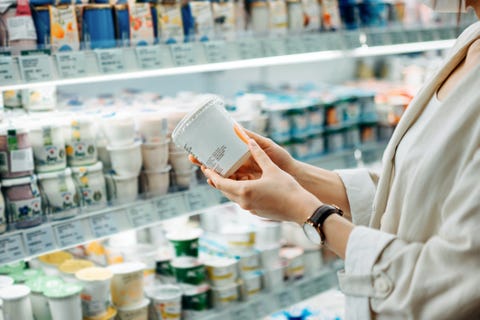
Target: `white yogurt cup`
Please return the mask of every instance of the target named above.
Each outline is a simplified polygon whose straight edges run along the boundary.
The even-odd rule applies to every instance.
[[[142,165],[141,143],[139,141],[128,146],[117,147],[111,146],[107,146],[107,150],[109,151],[111,160],[112,168],[118,176],[126,176],[139,175]]]
[[[260,249],[272,247],[272,244],[279,244],[281,240],[282,236],[282,223],[280,222],[267,220],[261,219],[263,220],[258,220],[255,224],[256,237],[255,242],[255,246]]]
[[[14,279],[12,277],[6,276],[0,276],[0,288],[2,288],[10,286],[14,284]]]
[[[107,313],[109,303],[110,281],[114,274],[109,270],[105,268],[92,267],[90,268],[83,269],[75,273],[75,276],[83,287],[81,296],[82,304],[82,312],[84,317],[101,317]]]
[[[167,166],[169,155],[168,144],[168,140],[158,143],[146,143],[142,144],[141,149],[142,152],[143,166],[145,170],[159,170]]]
[[[26,284],[31,290],[30,298],[31,300],[33,313],[35,320],[51,320],[52,318],[48,302],[48,298],[43,294],[43,291],[52,287],[62,285],[63,281],[59,277],[51,276],[42,276],[37,278],[28,280]]]
[[[280,250],[280,257],[288,263],[287,268],[287,275],[290,280],[301,279],[304,275],[305,268],[304,257],[304,250],[299,247],[285,247]]]
[[[225,240],[229,248],[233,252],[240,252],[251,251],[255,244],[255,232],[251,229],[247,227],[236,225],[235,226],[231,225],[231,226],[224,227],[221,231],[221,233]]]
[[[229,285],[235,282],[238,277],[238,262],[236,259],[222,258],[216,259],[210,259],[204,262],[207,273],[208,278],[211,284],[216,287],[221,287]]]
[[[280,250],[280,246],[278,243],[277,245],[273,244],[271,247],[267,248],[263,248],[259,250],[260,252],[260,258],[262,266],[265,269],[270,267],[270,266],[278,264],[280,261],[280,256],[279,254]]]
[[[31,303],[29,295],[31,291],[28,286],[22,285],[12,285],[0,289],[0,299],[4,302],[1,308],[3,312],[4,319],[8,320],[12,319],[33,320],[33,316]]]
[[[211,288],[213,299],[213,306],[216,308],[221,308],[226,307],[231,304],[239,300],[239,285],[236,283],[231,283],[220,287],[216,287],[212,286]]]
[[[261,266],[259,253],[256,251],[249,251],[251,252],[247,252],[239,253],[236,257],[238,260],[239,266],[239,270],[241,274],[249,273],[250,272],[259,270]]]
[[[133,144],[135,139],[135,125],[133,117],[124,115],[122,116],[115,115],[108,117],[102,118],[101,126],[104,135],[108,142],[108,145],[114,147],[119,147],[128,146]]]
[[[172,133],[172,138],[176,145],[183,148],[188,152],[195,156],[200,162],[224,176],[230,176],[249,158],[250,154],[247,144],[248,138],[241,127],[233,120],[224,108],[224,102],[216,96],[208,95],[198,103],[197,107],[185,117],[181,121]]]
[[[152,300],[153,308],[155,312],[157,319],[176,320],[180,320],[182,308],[181,309],[182,291],[179,286],[171,285],[158,285],[147,291],[147,296]]]
[[[170,151],[169,156],[169,161],[172,166],[174,171],[177,172],[185,172],[191,170],[192,166],[193,166],[188,157],[188,153],[183,151],[178,152],[174,152]]]
[[[138,130],[142,138],[145,143],[162,143],[167,141],[168,123],[167,115],[162,113],[142,113],[136,118],[136,122]]]
[[[138,196],[138,175],[123,176],[111,175],[106,175],[105,177],[108,191],[110,199],[118,203],[128,203],[136,200]]]
[[[196,177],[197,167],[193,167],[189,170],[184,172],[175,171],[174,173],[174,177],[175,185],[180,188],[183,189],[187,189],[194,185],[196,181]]]
[[[35,171],[39,173],[65,169],[66,163],[65,138],[63,133],[63,129],[60,125],[47,123],[44,121],[40,121],[40,122],[31,126],[29,134],[29,139],[32,146],[34,157]]]
[[[155,195],[157,196],[167,194],[170,183],[170,174],[171,166],[167,166],[167,167],[161,170],[147,171],[142,172],[142,183],[143,189],[147,194],[151,195]]]
[[[82,320],[82,310],[81,305],[80,294],[82,290],[82,286],[75,284],[69,283],[65,283],[65,284],[51,288],[43,292],[48,299],[50,310],[52,316],[52,320],[63,320],[67,319],[72,320]]]
[[[277,264],[269,266],[269,268],[264,270],[263,281],[264,279],[264,285],[267,290],[271,291],[276,290],[283,287],[285,283],[286,269],[287,265],[286,262],[281,262]]]
[[[142,263],[134,262],[129,262],[127,263],[115,264],[108,267],[109,270],[113,273],[113,277],[111,281],[111,289],[112,303],[119,308],[124,308],[137,305],[143,301],[143,297],[144,279],[143,272],[146,266]],[[120,309],[118,309],[119,313],[120,315]]]
[[[309,250],[305,250],[304,253],[305,276],[312,276],[318,273],[322,270],[323,261],[322,254],[320,249],[313,249]]]
[[[256,295],[260,293],[262,289],[262,279],[263,273],[260,271],[255,271],[244,274],[242,277],[242,282],[243,284],[242,289],[242,293],[243,299],[247,300]]]
[[[119,320],[148,320],[148,305],[150,304],[150,300],[145,298],[138,303],[134,305],[118,307],[117,310],[117,315],[116,319]]]

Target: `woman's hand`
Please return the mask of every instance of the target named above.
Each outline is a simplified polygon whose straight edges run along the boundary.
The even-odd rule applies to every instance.
[[[322,203],[314,195],[303,189],[297,181],[290,175],[277,166],[269,157],[269,155],[253,139],[249,139],[249,146],[252,156],[251,163],[246,165],[252,168],[255,167],[255,172],[244,179],[237,180],[232,178],[224,178],[214,171],[202,166],[202,170],[208,179],[209,184],[221,191],[227,198],[237,203],[243,208],[253,213],[266,218],[277,220],[293,221],[302,224]],[[278,151],[273,143],[270,150],[274,154]],[[247,172],[245,165],[245,172]]]

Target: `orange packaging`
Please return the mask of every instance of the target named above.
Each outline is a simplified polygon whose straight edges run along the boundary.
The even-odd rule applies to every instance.
[[[79,50],[80,46],[78,25],[74,6],[67,5],[63,6],[50,6],[49,10],[50,14],[51,42],[53,52],[54,51],[70,51]]]
[[[136,3],[132,4],[129,4],[130,22],[130,38],[132,45],[136,46],[139,45],[150,45],[154,43],[154,34],[152,17],[149,3]]]

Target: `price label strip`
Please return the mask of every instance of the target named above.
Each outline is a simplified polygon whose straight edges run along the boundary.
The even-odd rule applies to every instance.
[[[170,196],[155,200],[155,205],[157,210],[158,216],[162,219],[166,219],[170,218],[175,217],[188,211],[186,206],[184,194],[180,195]]]
[[[240,40],[237,42],[237,46],[238,54],[240,59],[252,59],[259,58],[264,56],[264,54],[261,41],[249,39],[243,39],[245,40]]]
[[[26,82],[30,82],[47,81],[52,79],[52,70],[51,59],[49,50],[35,50],[31,51],[22,51],[19,57],[20,70],[23,78]]]
[[[451,28],[442,28],[438,30],[439,35],[440,39],[445,40],[454,39],[455,37],[455,30]]]
[[[12,57],[6,56],[0,56],[0,84],[2,85],[11,84],[15,80],[13,68],[13,61]]]
[[[125,66],[123,52],[121,49],[102,49],[100,50],[95,50],[97,58],[98,63],[99,71],[104,74],[120,73],[125,71]]]
[[[71,78],[85,76],[86,74],[86,60],[84,52],[66,52],[62,53],[58,53],[55,55],[59,73],[62,78]]]
[[[436,31],[435,29],[426,29],[421,31],[421,37],[422,41],[432,41],[436,40],[437,36]]]
[[[389,44],[390,40],[388,38],[388,33],[380,31],[376,32],[369,32],[367,35],[367,41],[370,46],[380,46]]]
[[[265,40],[264,41],[264,46],[265,56],[278,56],[285,55],[286,50],[285,41],[284,39],[267,39]]]
[[[37,255],[44,252],[50,251],[55,249],[55,243],[52,228],[48,227],[44,227],[40,228],[36,228],[32,230],[24,231],[23,235],[26,248],[29,255]]]
[[[25,255],[23,248],[22,238],[21,234],[9,235],[8,234],[0,238],[0,264],[8,263],[23,258]]]
[[[321,51],[322,47],[320,43],[320,36],[311,34],[307,34],[302,36],[303,48],[304,46],[305,52],[312,52]]]
[[[296,54],[303,53],[306,51],[304,47],[304,45],[301,38],[297,37],[290,37],[285,39],[286,54]]]
[[[400,30],[396,30],[398,31],[391,31],[390,33],[390,37],[392,41],[392,44],[401,44],[406,42],[407,40],[404,31]]]
[[[194,47],[192,43],[185,43],[181,44],[174,44],[170,45],[170,48],[173,60],[176,66],[180,67],[183,66],[193,65],[197,63],[197,60],[194,51]]]
[[[358,32],[346,32],[344,35],[343,40],[344,38],[345,47],[349,49],[353,49],[361,47],[362,44],[360,40],[360,33]]]
[[[247,304],[246,308],[245,306],[232,310],[230,313],[230,318],[234,320],[248,320],[255,319],[255,318],[251,312],[251,311]]]
[[[136,48],[136,54],[137,64],[140,69],[147,69],[145,70],[163,68],[163,62],[161,56],[161,50],[159,46],[141,46]]]
[[[131,225],[136,228],[144,226],[150,224],[155,221],[157,220],[154,216],[153,208],[153,204],[149,203],[145,203],[147,204],[137,206],[129,209],[128,213],[128,217]]]
[[[82,243],[86,241],[85,236],[84,224],[82,220],[75,220],[77,221],[68,222],[60,224],[54,226],[57,242],[60,247],[71,247],[78,244]]]
[[[342,37],[340,37],[337,35],[332,33],[328,33],[324,35],[324,40],[328,47],[327,51],[328,50],[338,50],[343,49],[344,46]]]
[[[204,43],[204,47],[205,53],[206,58],[209,63],[213,63],[224,62],[228,60],[228,56],[227,52],[228,52],[226,43],[222,41],[210,41]]]
[[[90,222],[93,234],[97,238],[108,236],[115,233],[119,231],[114,219],[112,215],[116,213],[109,212],[90,217]]]
[[[199,188],[190,191],[187,196],[189,207],[191,212],[192,211],[200,210],[204,209],[210,205],[210,195],[207,189],[205,188]]]
[[[408,30],[404,32],[407,40],[407,42],[411,43],[412,42],[419,42],[420,40],[419,35],[420,37],[418,30]]]

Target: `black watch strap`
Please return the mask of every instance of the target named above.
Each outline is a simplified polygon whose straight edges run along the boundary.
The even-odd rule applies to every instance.
[[[326,238],[322,228],[323,224],[328,217],[333,214],[337,214],[341,216],[343,216],[343,211],[338,207],[334,205],[330,205],[324,204],[315,210],[315,211],[308,220],[310,221],[317,230],[320,236],[322,244],[323,245],[325,244]]]

